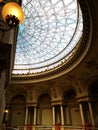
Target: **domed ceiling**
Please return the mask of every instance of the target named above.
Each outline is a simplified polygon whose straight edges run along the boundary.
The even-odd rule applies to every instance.
[[[24,11],[25,15],[25,18],[23,23],[19,26],[18,33],[16,51],[15,58],[14,69],[12,73],[14,75],[31,75],[36,76],[46,74],[52,73],[56,74],[55,70],[56,71],[60,68],[66,64],[68,64],[70,60],[74,57],[81,46],[81,42],[83,39],[83,18],[81,9],[79,3],[77,3],[77,0],[33,0],[22,0],[22,7]],[[65,73],[69,71],[71,69],[66,69]],[[71,63],[69,66],[72,65]],[[77,64],[79,63],[78,61]],[[74,67],[76,66],[75,64]]]

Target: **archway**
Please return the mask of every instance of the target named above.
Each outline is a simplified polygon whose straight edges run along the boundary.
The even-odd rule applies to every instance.
[[[39,95],[38,101],[39,105],[38,114],[38,124],[45,126],[49,126],[50,125],[51,127],[52,123],[52,116],[51,103],[51,98],[49,94],[47,93],[42,94],[40,97]]]
[[[65,125],[69,126],[68,125],[80,126],[81,124],[81,120],[79,108],[76,98],[76,93],[74,89],[72,88],[67,89],[64,93],[64,100],[65,106],[64,107],[64,111]]]
[[[25,103],[26,101],[24,96],[22,95],[17,95],[13,97],[11,101],[10,116],[10,126],[11,126],[15,127],[24,125],[25,119]]]

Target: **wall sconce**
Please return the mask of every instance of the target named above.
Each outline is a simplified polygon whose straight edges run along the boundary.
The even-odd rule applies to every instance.
[[[9,113],[8,109],[5,109],[4,111],[3,124],[6,124],[8,120],[8,113]]]
[[[8,113],[9,112],[6,108],[4,111],[4,113]]]
[[[16,27],[20,24],[21,24],[24,18],[24,13],[21,7],[18,3],[14,2],[7,2],[2,8],[2,17],[5,23],[11,28]]]

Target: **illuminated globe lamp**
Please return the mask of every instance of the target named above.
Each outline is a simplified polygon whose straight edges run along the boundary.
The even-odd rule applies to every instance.
[[[20,24],[21,24],[24,18],[24,13],[21,7],[18,3],[14,2],[9,2],[5,4],[2,9],[2,15],[3,19],[7,24],[8,26],[12,28],[12,27],[16,27]]]

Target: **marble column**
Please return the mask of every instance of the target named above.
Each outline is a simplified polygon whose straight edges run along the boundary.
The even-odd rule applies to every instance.
[[[82,103],[79,103],[80,113],[81,117],[82,125],[83,127],[85,123],[84,119],[84,115],[83,112]]]
[[[52,110],[53,118],[53,125],[55,125],[55,106],[52,106]]]
[[[26,111],[25,118],[25,125],[29,124],[28,123],[28,107],[26,107]]]
[[[93,126],[95,126],[94,118],[92,109],[91,102],[88,102],[89,110],[91,119],[92,125]]]
[[[63,106],[61,104],[60,108],[61,114],[61,125],[64,125],[64,115]]]
[[[36,119],[37,121],[36,117],[37,119],[36,113],[37,115],[37,107],[34,107],[34,125],[36,125]]]

